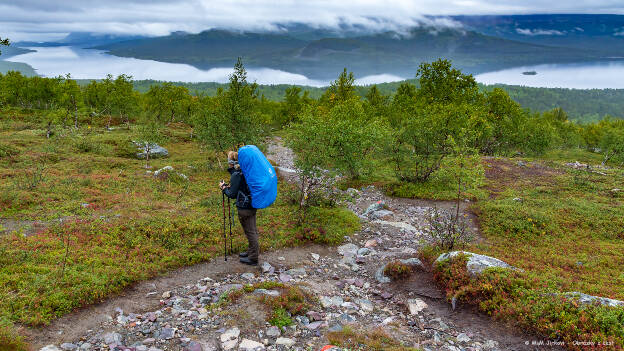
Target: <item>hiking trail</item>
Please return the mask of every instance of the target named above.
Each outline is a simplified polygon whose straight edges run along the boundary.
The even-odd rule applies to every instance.
[[[434,206],[440,209],[452,209],[454,202],[401,199],[387,197],[376,188],[369,186],[359,190],[351,189],[347,191],[352,200],[346,206],[360,217],[363,228],[337,247],[310,245],[262,253],[258,268],[239,264],[233,255],[226,264],[221,257],[205,263],[179,269],[157,278],[137,283],[120,294],[100,304],[87,307],[60,318],[47,327],[27,330],[30,341],[38,349],[51,344],[46,350],[130,350],[134,351],[181,350],[189,351],[238,350],[318,350],[328,343],[327,333],[358,329],[366,334],[380,327],[393,339],[405,345],[426,350],[539,350],[530,343],[537,338],[495,321],[470,307],[459,305],[454,310],[426,270],[418,270],[407,279],[389,283],[380,271],[386,263],[395,260],[416,258],[419,248],[427,242],[425,214]],[[267,281],[299,286],[318,298],[319,304],[304,316],[296,316],[294,324],[280,329],[269,324],[267,313],[257,299],[243,299],[239,302],[210,309],[207,304],[219,302],[223,293],[243,286]],[[292,152],[283,146],[279,137],[271,141],[267,157],[279,164],[282,177],[296,182]],[[273,296],[281,294],[278,289],[259,289],[245,294]],[[460,209],[469,216],[472,232],[479,233],[465,202]],[[555,347],[543,347],[548,350],[559,349]]]

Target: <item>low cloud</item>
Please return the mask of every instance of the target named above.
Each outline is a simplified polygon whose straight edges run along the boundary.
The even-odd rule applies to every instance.
[[[542,36],[540,35],[549,36],[562,36],[566,33],[561,31],[555,30],[531,29],[525,29],[517,28],[516,31],[519,34],[530,36]]]
[[[413,26],[423,25],[457,27],[457,23],[444,16],[457,15],[560,13],[601,13],[624,14],[624,6],[621,0],[580,0],[572,2],[564,0],[528,0],[520,2],[516,0],[395,0],[391,1],[367,0],[338,1],[332,0],[179,0],[110,0],[106,2],[91,0],[66,0],[60,1],[38,0],[21,0],[0,2],[0,34],[13,37],[17,40],[30,40],[49,37],[50,33],[91,32],[156,36],[169,34],[174,31],[184,31],[195,33],[212,28],[226,28],[246,30],[276,30],[279,23],[304,23],[312,26],[340,28],[351,26],[373,30],[393,30],[400,31]],[[525,35],[557,35],[557,33],[541,34],[530,32]]]

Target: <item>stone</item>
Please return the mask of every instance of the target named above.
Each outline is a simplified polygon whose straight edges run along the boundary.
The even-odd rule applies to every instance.
[[[378,242],[376,239],[371,239],[366,241],[364,247],[366,248],[370,248],[378,246],[379,243]]]
[[[254,292],[254,294],[265,295],[269,296],[276,297],[280,295],[280,292],[276,290],[259,289],[255,289]]]
[[[273,266],[269,263],[265,261],[263,263],[262,261],[261,268],[263,273],[272,273],[274,270]]]
[[[265,350],[265,348],[264,344],[248,339],[243,339],[239,346],[239,350],[244,351],[256,351]]]
[[[341,324],[334,324],[328,328],[328,331],[333,332],[340,332],[344,329],[343,328]]]
[[[307,329],[311,330],[315,330],[319,328],[322,324],[324,322],[320,321],[314,321],[316,322],[308,323],[306,326]]]
[[[155,177],[159,177],[161,173],[167,174],[174,171],[174,168],[171,166],[166,166],[158,170],[153,172],[153,174]]]
[[[86,342],[84,343],[80,346],[80,350],[85,351],[87,351],[91,349],[92,345],[90,343]]]
[[[234,349],[238,343],[238,339],[234,339],[222,343],[221,348],[225,351]]]
[[[312,253],[310,254],[315,261],[318,261],[320,259],[320,255],[315,253]]]
[[[162,298],[164,299],[168,299],[172,297],[172,295],[171,291],[165,291],[164,293],[163,291]]]
[[[40,351],[62,351],[54,345],[48,345],[40,349]]]
[[[251,280],[255,278],[255,275],[253,273],[247,272],[248,273],[244,273],[240,276],[243,276],[241,277],[247,280]]]
[[[272,338],[279,337],[281,334],[281,332],[279,328],[275,326],[271,326],[271,327],[267,329],[265,334],[270,337],[274,337]]]
[[[321,304],[323,308],[327,308],[335,306],[337,307],[343,305],[344,301],[341,297],[337,296],[332,297],[322,296],[320,299]]]
[[[341,322],[344,323],[351,323],[356,321],[354,317],[348,314],[344,313],[338,317]]]
[[[280,273],[279,278],[280,281],[284,283],[288,282],[293,278],[289,275],[284,273]]]
[[[358,247],[357,245],[350,243],[346,244],[345,244],[338,247],[338,253],[344,256],[355,256],[357,255]]]
[[[156,340],[153,338],[147,338],[145,339],[144,339],[142,343],[147,345],[151,345],[151,344],[155,343]]]
[[[160,339],[170,340],[171,339],[174,337],[176,329],[172,328],[162,328],[161,332],[160,333]]]
[[[359,298],[358,303],[362,311],[368,312],[372,312],[374,310],[374,306],[372,302],[368,300],[364,299],[360,299]]]
[[[452,252],[441,254],[436,260],[436,262],[441,262],[447,260],[460,254],[468,255],[468,261],[466,266],[469,273],[473,275],[477,275],[482,273],[485,270],[489,268],[503,268],[516,270],[518,269],[498,259],[489,256],[481,255],[463,251],[452,251]]]
[[[322,317],[321,313],[314,311],[308,311],[306,314],[308,317],[310,321],[319,321],[323,320],[323,315]]]
[[[385,202],[381,201],[379,201],[370,205],[366,210],[363,215],[366,216],[370,213],[380,210],[384,209],[385,205]]]
[[[291,276],[302,277],[307,275],[305,268],[294,268],[287,271],[285,273]]]
[[[380,283],[390,283],[391,281],[391,279],[389,277],[385,276],[384,272],[386,265],[385,265],[381,267],[375,272],[375,279]]]
[[[120,344],[123,342],[123,338],[121,334],[114,332],[110,332],[112,333],[107,333],[103,335],[103,339],[104,343],[108,345],[113,344]]]
[[[520,198],[516,197],[516,198],[511,199],[516,202],[520,202],[524,201]]]
[[[395,222],[380,220],[376,220],[372,222],[380,224],[383,226],[391,226],[409,233],[419,233],[418,229],[412,225],[408,223],[402,222]]]
[[[359,193],[360,194],[358,190],[353,188],[348,188],[346,191],[348,195],[349,195],[354,198],[357,197],[359,197]]]
[[[369,213],[369,218],[374,219],[381,219],[390,217],[394,214],[392,211],[386,210],[379,210]]]
[[[467,343],[471,341],[470,337],[468,337],[468,335],[464,333],[459,333],[461,334],[457,335],[456,339],[458,342]]]
[[[368,248],[364,247],[365,248],[361,248],[357,251],[357,255],[360,256],[366,256],[370,254],[371,254],[372,251]]]
[[[276,340],[276,344],[279,345],[286,347],[292,347],[296,342],[295,340],[288,338],[281,337]]]
[[[61,349],[67,351],[72,351],[78,349],[78,346],[72,343],[64,343],[60,345]]]
[[[579,292],[567,292],[562,295],[571,298],[575,299],[580,303],[586,305],[597,303],[606,306],[613,307],[617,307],[624,306],[624,301],[617,300],[603,297],[595,296],[590,295]]]
[[[149,145],[150,153],[150,158],[159,158],[168,156],[168,150],[154,143],[148,143],[140,141],[133,141],[134,145],[137,147],[138,151],[136,157],[140,159],[145,159],[147,155],[147,150]]]
[[[240,335],[240,331],[238,328],[234,327],[234,328],[229,329],[220,335],[220,339],[222,343],[224,343],[228,341],[238,339],[239,335]]]

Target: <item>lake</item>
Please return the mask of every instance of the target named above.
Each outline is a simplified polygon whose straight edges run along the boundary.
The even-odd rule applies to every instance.
[[[53,77],[70,73],[75,79],[94,79],[103,78],[109,73],[115,76],[123,73],[131,75],[135,80],[150,79],[168,81],[203,82],[227,82],[232,71],[232,67],[215,68],[207,70],[201,70],[190,65],[112,56],[100,50],[68,47],[29,47],[37,52],[33,52],[11,57],[6,61],[21,62],[31,65],[41,76]],[[612,60],[614,61],[573,64],[553,64],[519,67],[475,75],[476,81],[487,84],[494,84],[498,83],[536,87],[556,87],[585,89],[594,88],[624,88],[624,60]],[[315,86],[326,86],[331,82],[311,79],[303,75],[267,68],[248,68],[248,80],[263,84],[291,84]],[[407,78],[389,74],[377,74],[356,79],[356,84],[363,85],[382,83],[402,80]],[[523,74],[523,72],[536,73],[531,75]]]
[[[104,51],[65,46],[67,47],[28,47],[37,51],[11,57],[7,61],[26,63],[33,67],[40,76],[53,77],[70,73],[74,79],[93,79],[104,78],[108,73],[116,76],[123,73],[130,75],[136,80],[150,79],[168,81],[201,82],[228,82],[228,76],[234,71],[232,67],[215,68],[207,70],[202,70],[187,64],[169,63],[108,55]],[[314,86],[320,87],[328,85],[330,81],[324,81],[309,79],[306,76],[268,68],[247,68],[248,81],[255,81],[259,84],[292,84]],[[405,78],[387,74],[378,74],[364,77],[356,80],[356,84],[363,85],[402,80]]]
[[[513,85],[521,85],[533,87],[589,89],[595,88],[602,89],[607,88],[620,89],[624,88],[624,60],[618,60],[614,61],[570,64],[548,64],[532,66],[519,67],[492,72],[476,75],[475,79],[479,82],[487,84],[494,84],[499,83]]]

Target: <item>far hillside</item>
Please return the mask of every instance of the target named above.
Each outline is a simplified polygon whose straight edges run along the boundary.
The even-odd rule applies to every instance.
[[[570,119],[584,123],[597,121],[607,116],[619,118],[624,118],[624,89],[576,89],[554,88],[540,88],[505,85],[480,85],[481,90],[490,91],[497,87],[506,91],[512,99],[519,103],[523,107],[535,112],[544,112],[556,108],[560,108],[567,112]],[[192,94],[199,95],[216,96],[219,89],[227,88],[227,84],[211,82],[194,83],[174,82],[174,85],[186,87]],[[258,85],[259,95],[271,101],[283,101],[286,90],[292,87],[291,85],[281,84],[279,85]],[[377,88],[382,94],[393,96],[400,85],[406,82],[417,85],[417,80],[407,80],[407,81],[376,84]],[[134,86],[137,91],[144,93],[148,91],[152,85],[164,84],[162,82],[151,80],[139,80],[134,82]],[[307,86],[297,86],[305,92],[312,98],[318,99],[326,89]],[[364,96],[371,86],[355,86],[356,90],[360,96]],[[81,83],[88,84],[86,80]]]

